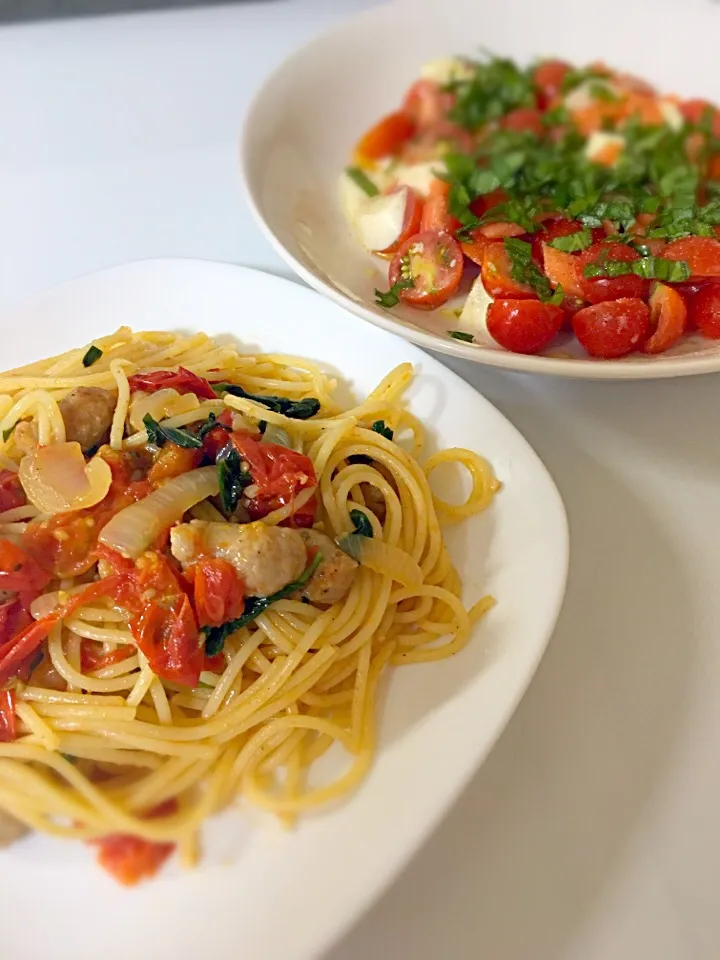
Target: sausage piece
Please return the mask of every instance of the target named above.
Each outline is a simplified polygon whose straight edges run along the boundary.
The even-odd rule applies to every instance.
[[[117,398],[112,392],[100,387],[78,387],[72,391],[58,403],[65,425],[67,441],[77,441],[85,453],[108,441]]]
[[[351,588],[358,564],[346,554],[326,535],[313,529],[300,530],[300,535],[308,548],[313,548],[322,554],[323,559],[303,590],[303,596],[312,603],[330,605],[341,601]]]

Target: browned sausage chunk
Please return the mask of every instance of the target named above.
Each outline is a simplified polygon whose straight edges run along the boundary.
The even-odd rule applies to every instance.
[[[65,424],[67,441],[77,441],[85,452],[97,447],[108,440],[117,396],[106,389],[97,387],[77,387],[59,402],[59,408]]]

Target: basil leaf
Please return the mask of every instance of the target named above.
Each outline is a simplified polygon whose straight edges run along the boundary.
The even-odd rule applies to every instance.
[[[387,291],[381,291],[375,288],[375,293],[376,303],[386,309],[390,309],[398,304],[400,299],[400,291],[410,288],[414,286],[414,281],[412,277],[402,278],[394,283]]]
[[[7,442],[7,441],[13,433],[19,421],[15,421],[17,422],[11,426],[11,427],[3,431],[2,438],[3,436],[3,442]]]
[[[226,393],[256,402],[275,412],[292,419],[306,420],[318,414],[321,405],[319,400],[311,397],[296,401],[281,397],[269,395],[256,395],[244,390],[241,386],[226,382],[216,382],[211,385],[214,391],[220,395]]]
[[[359,455],[352,455],[348,456],[347,460],[349,464],[356,464],[369,465],[374,462],[372,458],[366,455]]]
[[[474,339],[473,335],[462,331],[454,330],[447,330],[449,336],[454,339],[470,343],[474,343]]]
[[[223,459],[217,461],[217,471],[221,505],[227,516],[231,515],[236,508],[243,490],[253,482],[250,473],[241,469],[242,461],[238,451],[233,447]]]
[[[655,256],[647,256],[633,261],[605,261],[598,263],[588,264],[583,271],[585,278],[612,278],[633,274],[648,279],[658,280],[671,283],[683,282],[689,279],[691,272],[688,262],[677,261]]]
[[[205,635],[205,653],[209,656],[214,656],[222,652],[226,638],[238,630],[252,622],[274,603],[291,595],[305,586],[324,558],[318,551],[310,564],[297,580],[291,582],[274,594],[263,597],[249,597],[245,598],[243,614],[238,618],[227,622],[217,627],[203,627],[202,631]]]
[[[505,238],[504,246],[511,263],[511,276],[517,283],[529,285],[541,301],[555,305],[561,303],[564,298],[561,287],[554,290],[549,281],[541,271],[532,258],[532,247],[530,243],[514,238]]]
[[[392,442],[394,435],[392,428],[387,427],[384,420],[377,420],[372,424],[371,429],[375,432],[381,435]]]
[[[148,413],[143,418],[143,423],[146,429],[149,442],[161,447],[169,441],[184,449],[202,448],[202,440],[191,434],[187,430],[163,426],[159,423]]]
[[[347,167],[345,171],[346,175],[362,190],[370,197],[377,196],[380,192],[376,185],[370,179],[359,167]]]
[[[203,440],[216,426],[228,432],[232,432],[232,427],[218,421],[216,415],[211,412],[208,417],[208,418],[200,427],[197,432],[198,439]]]
[[[364,512],[357,509],[350,510],[350,519],[354,526],[354,534],[369,538],[373,538],[373,530],[370,521]]]
[[[557,237],[549,241],[548,245],[561,251],[568,252],[582,251],[591,245],[593,241],[591,229],[584,229],[568,235]]]
[[[91,345],[85,354],[82,359],[83,366],[87,368],[93,364],[103,355],[103,351],[94,345]]]

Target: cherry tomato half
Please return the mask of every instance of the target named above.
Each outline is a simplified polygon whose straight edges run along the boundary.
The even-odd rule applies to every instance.
[[[710,237],[691,236],[672,241],[663,249],[663,257],[673,260],[687,262],[690,267],[692,277],[720,277],[720,240]]]
[[[512,265],[504,245],[500,240],[487,244],[484,250],[481,271],[483,285],[490,296],[497,298],[517,299],[536,298],[536,294],[529,285],[514,280],[511,273]]]
[[[458,288],[463,273],[463,255],[458,243],[449,235],[432,231],[424,231],[407,240],[396,253],[390,265],[389,282],[391,286],[406,278],[413,279],[413,286],[404,288],[398,294],[408,304],[420,309],[434,309],[447,301]]]
[[[540,110],[529,108],[518,108],[505,115],[501,122],[501,127],[504,129],[519,132],[528,132],[533,134],[537,137],[541,137],[544,131]]]
[[[566,75],[571,68],[569,64],[559,60],[548,60],[539,64],[534,72],[533,79],[539,106],[544,110],[561,94],[563,81]]]
[[[697,326],[706,338],[720,339],[720,283],[711,283],[699,290],[690,300],[688,306],[688,315],[691,325]]]
[[[375,160],[395,154],[410,138],[414,133],[415,125],[411,117],[406,112],[398,111],[384,117],[361,137],[356,146],[355,153],[357,161],[361,164],[369,160]]]
[[[430,231],[454,235],[455,231],[461,226],[460,221],[450,214],[448,205],[450,186],[447,182],[436,179],[431,182],[429,195],[425,202],[422,213],[419,232]]]
[[[442,89],[439,83],[433,80],[424,78],[415,82],[408,91],[403,102],[403,112],[410,117],[418,130],[425,130],[433,127],[445,120],[455,101],[455,95]]]
[[[581,275],[581,295],[587,300],[594,304],[612,300],[633,298],[646,299],[649,291],[650,281],[634,274],[629,274],[616,277],[605,277],[589,278],[585,277],[583,271],[586,266],[606,261],[632,261],[640,259],[640,254],[632,248],[622,243],[603,242],[594,244],[577,256]]]
[[[545,274],[550,281],[553,287],[561,286],[565,295],[577,298],[584,299],[584,292],[579,257],[574,254],[559,250],[543,242],[542,247],[542,257]]]
[[[381,251],[375,251],[381,255],[386,256],[394,254],[405,241],[419,231],[423,212],[423,203],[413,189],[402,185],[395,185],[387,193],[396,193],[404,190],[406,194],[406,203],[401,232],[396,241]]]
[[[682,297],[677,291],[665,284],[657,283],[652,290],[649,301],[650,315],[650,321],[654,331],[646,341],[640,347],[641,351],[648,354],[655,354],[663,352],[668,349],[678,340],[685,330],[687,318],[687,309]]]
[[[491,305],[487,314],[487,327],[490,334],[501,346],[510,351],[523,354],[534,354],[544,349],[554,338],[561,328],[564,318],[564,312],[561,307],[532,300],[496,299]]]
[[[622,298],[613,301],[596,303],[579,311],[573,316],[573,330],[578,340],[591,356],[606,359],[621,357],[638,348],[646,339],[650,331],[650,310],[644,302],[637,298]]]

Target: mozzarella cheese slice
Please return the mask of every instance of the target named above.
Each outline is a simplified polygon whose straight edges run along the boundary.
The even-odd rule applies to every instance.
[[[426,63],[421,70],[421,78],[434,81],[443,86],[455,81],[461,81],[471,79],[474,74],[474,69],[470,62],[457,58],[440,58]]]
[[[438,160],[413,164],[398,164],[392,171],[394,181],[411,188],[424,197],[429,196],[431,183],[438,178],[438,174],[446,172],[446,167],[443,161]]]
[[[487,327],[487,313],[490,306],[493,302],[493,298],[488,294],[482,282],[482,278],[478,275],[471,288],[459,317],[459,324],[461,328],[475,334],[482,333],[489,337]]]
[[[407,187],[389,194],[382,194],[367,200],[360,210],[356,220],[356,228],[361,241],[369,251],[383,251],[398,241],[403,229],[408,196]]]

